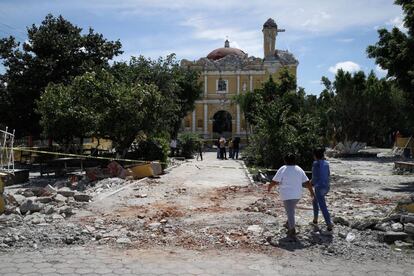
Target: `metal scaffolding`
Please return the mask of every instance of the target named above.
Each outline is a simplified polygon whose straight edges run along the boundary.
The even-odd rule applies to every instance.
[[[8,132],[8,127],[6,127],[4,131],[0,129],[0,171],[3,171],[7,173],[14,174],[14,157],[13,146],[15,134],[15,130],[13,130],[13,133]]]

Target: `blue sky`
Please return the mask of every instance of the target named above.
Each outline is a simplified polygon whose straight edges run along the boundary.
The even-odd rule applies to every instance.
[[[288,1],[274,0],[172,0],[61,0],[57,1],[47,0],[0,0],[0,37],[13,35],[22,42],[26,39],[26,27],[32,24],[39,25],[46,14],[62,15],[76,25],[85,29],[91,27],[111,40],[120,39],[123,45],[124,54],[117,60],[128,60],[131,55],[142,55],[154,58],[174,52],[179,59],[185,58],[192,60],[206,56],[211,50],[223,46],[227,36],[232,46],[239,48],[251,55],[262,57],[262,25],[269,17],[274,18],[279,27],[287,30],[277,37],[276,48],[286,49],[293,53],[299,61],[298,74],[298,84],[306,89],[307,94],[319,94],[322,89],[320,82],[322,76],[333,77],[335,72],[339,67],[349,71],[362,70],[368,72],[373,69],[379,76],[384,76],[385,72],[376,66],[373,60],[367,58],[365,51],[367,46],[376,42],[378,38],[377,29],[383,27],[401,26],[402,13],[400,7],[393,4],[392,0],[362,0],[358,1],[340,0],[292,0]]]

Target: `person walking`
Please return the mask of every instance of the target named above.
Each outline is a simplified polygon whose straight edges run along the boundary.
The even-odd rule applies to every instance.
[[[311,183],[314,189],[315,196],[313,200],[313,210],[314,216],[312,224],[317,225],[318,221],[319,209],[320,209],[324,218],[328,231],[332,231],[333,227],[329,211],[328,210],[325,198],[330,189],[330,170],[328,161],[325,160],[324,155],[324,148],[318,148],[313,151],[314,159],[312,166],[312,178]]]
[[[226,140],[223,136],[219,139],[220,155],[220,159],[227,159],[226,156]]]
[[[233,140],[231,137],[228,143],[228,146],[229,158],[233,159],[233,144],[234,146],[233,141]]]
[[[233,153],[232,157],[234,160],[234,158],[238,159],[239,151],[240,141],[240,137],[235,137],[233,141]]]
[[[221,154],[220,145],[220,136],[215,142],[216,148],[217,146],[217,159],[220,159]]]
[[[203,161],[203,157],[202,153],[203,154],[204,143],[201,139],[198,143],[198,152],[196,160],[197,160],[197,162],[200,157],[201,161]]]
[[[171,156],[175,156],[176,153],[177,155],[177,140],[174,138],[173,138],[170,143],[170,148]]]
[[[280,198],[283,202],[284,207],[286,212],[287,219],[287,223],[286,225],[288,229],[287,236],[290,238],[296,239],[295,216],[295,212],[296,206],[302,196],[302,190],[303,184],[307,187],[312,197],[314,196],[313,190],[308,178],[302,168],[301,168],[295,164],[295,155],[291,154],[287,154],[284,159],[285,165],[280,167],[268,186],[269,194],[274,186],[279,185],[279,190]]]

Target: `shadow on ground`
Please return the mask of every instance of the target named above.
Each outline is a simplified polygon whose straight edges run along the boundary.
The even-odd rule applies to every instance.
[[[268,237],[267,240],[272,246],[284,249],[292,252],[298,250],[302,250],[316,245],[329,244],[333,243],[333,237],[331,234],[327,234],[323,232],[321,232],[316,228],[308,234],[299,235],[295,238],[284,237],[276,240],[276,238]]]
[[[384,188],[381,190],[393,192],[410,193],[414,193],[414,182],[403,182],[388,188]]]

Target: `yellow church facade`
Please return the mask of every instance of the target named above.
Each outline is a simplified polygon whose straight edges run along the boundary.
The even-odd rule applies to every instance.
[[[192,68],[201,72],[200,80],[203,84],[203,92],[201,98],[196,101],[194,110],[183,119],[182,131],[190,131],[198,134],[205,139],[214,138],[222,135],[226,137],[242,137],[246,135],[247,130],[245,120],[239,105],[235,103],[233,99],[237,95],[246,93],[248,91],[253,91],[258,88],[272,76],[274,80],[278,79],[282,68],[286,68],[296,76],[298,62],[292,54],[286,51],[276,49],[276,38],[278,33],[285,31],[278,28],[273,19],[268,19],[263,26],[263,58],[253,57],[239,49],[230,47],[230,42],[226,40],[224,47],[213,50],[207,56],[195,61],[182,60],[181,66]]]

